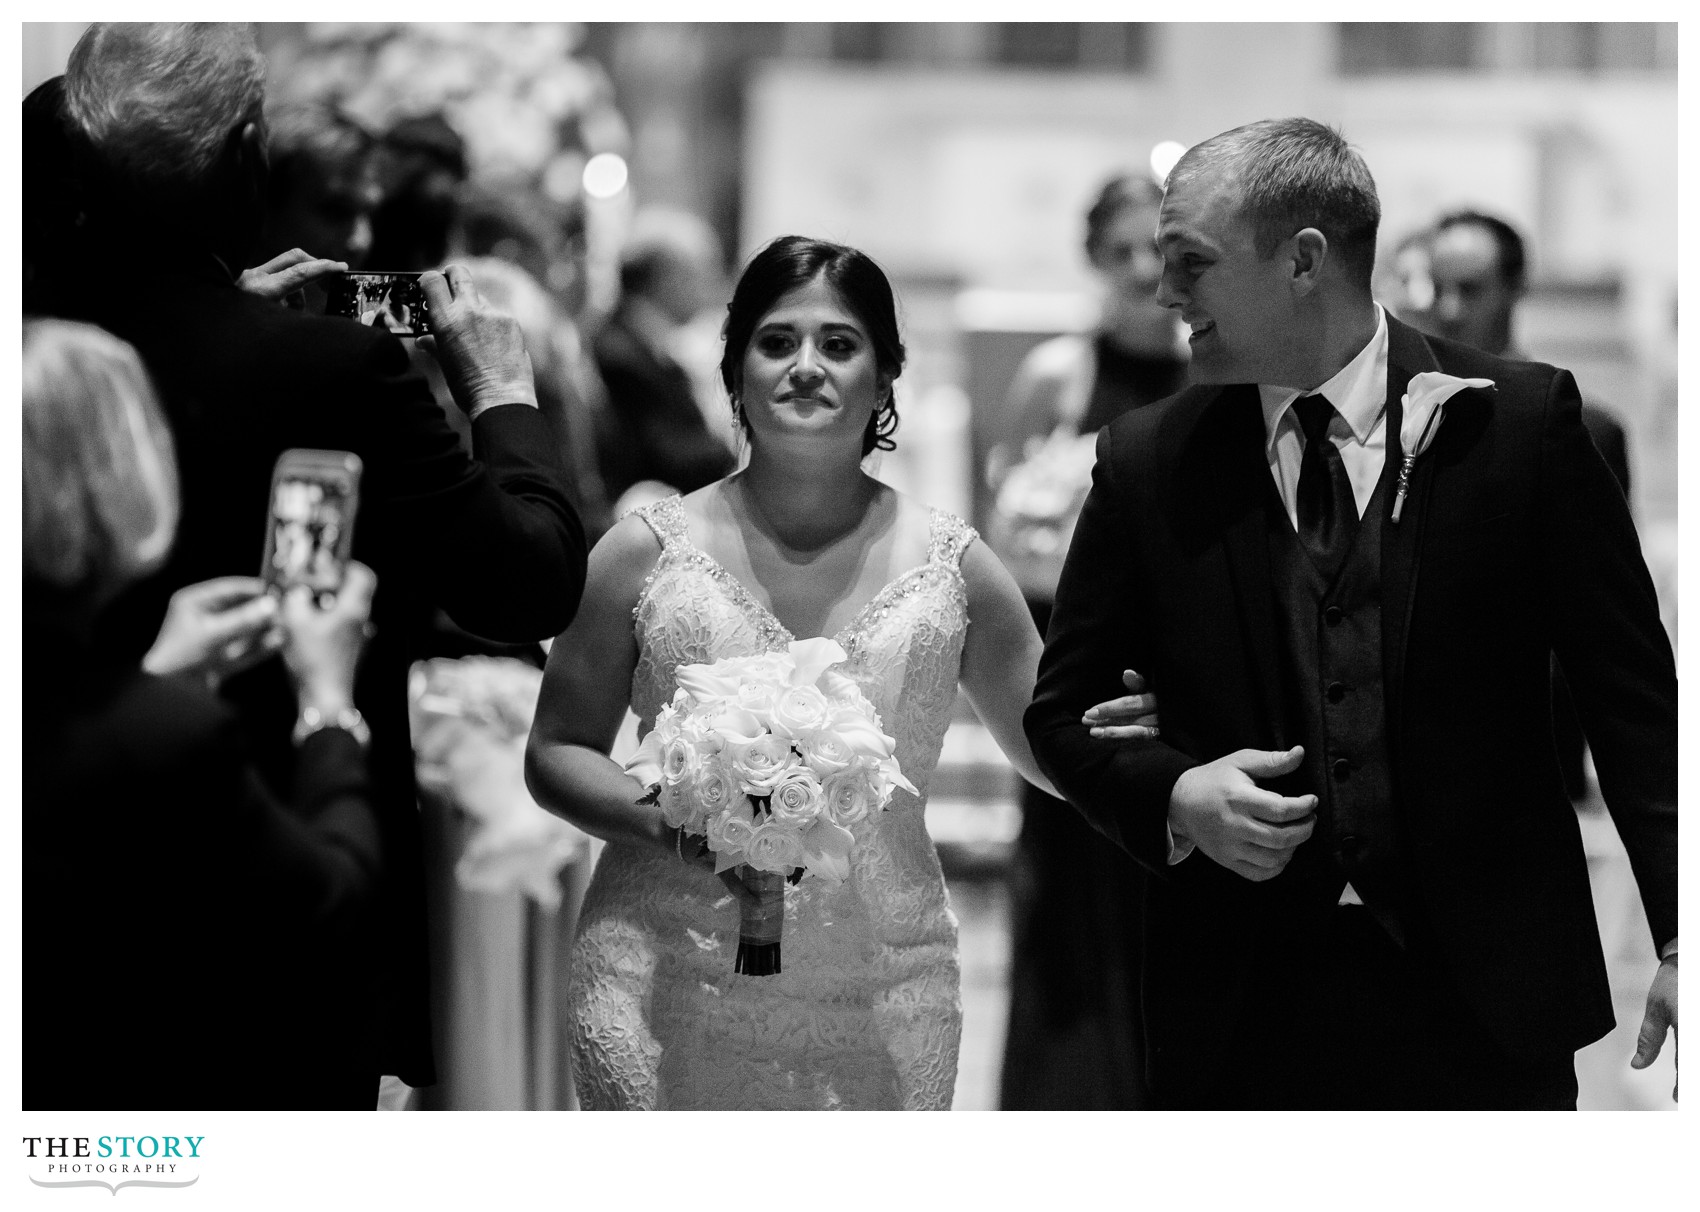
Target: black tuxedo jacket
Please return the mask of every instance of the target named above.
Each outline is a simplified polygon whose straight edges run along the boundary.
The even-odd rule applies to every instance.
[[[1546,1060],[1598,1039],[1614,1022],[1577,824],[1556,768],[1550,716],[1549,654],[1556,651],[1571,679],[1609,807],[1628,849],[1658,946],[1676,934],[1676,688],[1673,658],[1623,495],[1584,430],[1572,375],[1550,366],[1506,361],[1423,335],[1389,317],[1389,460],[1397,459],[1398,404],[1410,377],[1427,369],[1494,380],[1498,389],[1455,395],[1430,449],[1417,460],[1401,522],[1365,517],[1382,528],[1383,655],[1396,818],[1422,940],[1511,1055]],[[1149,869],[1143,990],[1150,1076],[1160,1094],[1206,1082],[1238,1015],[1247,959],[1310,911],[1302,884],[1303,848],[1284,874],[1262,884],[1243,880],[1199,852],[1170,868],[1165,831],[1170,790],[1184,770],[1242,748],[1285,749],[1281,652],[1274,609],[1267,526],[1280,501],[1270,484],[1258,390],[1245,385],[1196,387],[1118,420],[1100,435],[1094,478],[1060,582],[1027,729],[1042,767],[1087,819]],[[1162,742],[1104,746],[1079,722],[1086,707],[1118,695],[1124,667],[1144,672],[1159,700]]]
[[[377,630],[361,663],[355,698],[371,729],[370,767],[385,845],[384,928],[375,961],[385,972],[374,1073],[393,1073],[416,1085],[433,1082],[427,1004],[426,907],[406,697],[406,675],[439,605],[465,630],[497,641],[533,641],[559,633],[573,618],[583,585],[587,552],[583,529],[568,499],[559,445],[538,410],[520,405],[491,408],[471,424],[473,453],[469,456],[397,337],[342,319],[309,316],[243,293],[212,257],[163,267],[129,269],[109,260],[112,277],[78,297],[73,317],[98,324],[135,345],[152,376],[174,433],[183,513],[169,564],[110,612],[109,625],[141,653],[156,632],[170,592],[213,576],[259,574],[273,464],[290,447],[354,451],[365,463],[353,550],[380,578],[371,616]],[[280,793],[288,788],[295,701],[280,663],[274,660],[228,682],[224,691],[241,713],[251,750]],[[352,996],[332,997],[337,1013],[352,1016],[371,1012]]]

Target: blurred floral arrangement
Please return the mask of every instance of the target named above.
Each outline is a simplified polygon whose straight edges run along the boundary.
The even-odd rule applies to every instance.
[[[456,865],[456,880],[466,890],[500,894],[520,891],[550,910],[562,901],[558,877],[561,868],[586,852],[589,839],[581,831],[537,806],[524,785],[524,749],[538,698],[541,672],[510,658],[467,657],[458,659],[439,658],[415,664],[410,677],[409,698],[417,777],[422,790],[447,801],[474,821],[474,831]]]
[[[571,23],[412,23],[306,23],[304,36],[277,44],[268,53],[273,94],[286,101],[333,103],[354,119],[379,132],[402,120],[439,112],[467,143],[471,171],[477,176],[529,178],[554,200],[565,202],[577,197],[586,159],[602,151],[626,152],[630,134],[614,103],[613,86],[600,64],[575,54],[583,41],[583,26]]]

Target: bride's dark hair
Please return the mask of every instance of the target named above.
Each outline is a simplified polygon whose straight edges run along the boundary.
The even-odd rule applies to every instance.
[[[906,355],[898,328],[893,293],[886,275],[872,259],[853,247],[793,235],[779,237],[758,251],[746,266],[734,290],[722,334],[725,345],[720,365],[721,378],[729,395],[735,398],[744,355],[756,325],[781,297],[822,277],[869,334],[878,370],[889,384],[900,375]],[[899,425],[893,391],[889,389],[870,419],[863,441],[863,454],[896,448],[891,436]],[[748,425],[740,411],[739,424]]]

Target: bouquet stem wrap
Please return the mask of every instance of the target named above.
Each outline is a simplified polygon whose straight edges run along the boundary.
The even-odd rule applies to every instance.
[[[761,871],[745,866],[740,873],[746,887],[754,894],[752,899],[741,900],[740,938],[734,965],[734,972],[755,976],[775,975],[781,971],[781,937],[784,917],[786,877],[775,873]]]

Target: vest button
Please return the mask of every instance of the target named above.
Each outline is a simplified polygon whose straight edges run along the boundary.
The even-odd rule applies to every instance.
[[[1324,612],[1323,618],[1327,625],[1331,627],[1337,626],[1342,620],[1344,616],[1344,612],[1337,606],[1328,606]]]
[[[1341,758],[1335,760],[1332,764],[1331,769],[1333,777],[1337,782],[1344,782],[1349,778],[1352,768],[1351,764],[1347,759]]]
[[[1345,696],[1347,689],[1344,683],[1336,681],[1329,684],[1326,690],[1327,701],[1332,704],[1338,704]]]

